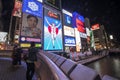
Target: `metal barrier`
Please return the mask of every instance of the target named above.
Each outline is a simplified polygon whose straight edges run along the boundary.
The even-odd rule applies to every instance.
[[[40,60],[41,58],[41,65],[39,71],[37,69],[37,75],[41,77],[41,80],[71,80],[61,71],[63,70],[59,70],[61,69],[50,59],[45,55],[43,54],[45,53],[40,52],[38,56],[39,58]]]

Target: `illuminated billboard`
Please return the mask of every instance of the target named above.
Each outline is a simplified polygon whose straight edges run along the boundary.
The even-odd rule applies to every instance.
[[[72,17],[68,15],[64,14],[63,15],[64,20],[63,18],[63,24],[67,26],[72,27]]]
[[[76,45],[76,51],[79,52],[81,48],[82,48],[80,35],[78,30],[77,29],[76,27],[75,29],[75,33]]]
[[[6,42],[7,38],[7,34],[9,33],[6,32],[0,32],[0,42]]]
[[[42,17],[43,12],[43,8],[41,3],[39,1],[35,0],[23,0],[23,4],[22,9],[23,12],[27,13],[41,17]]]
[[[66,36],[70,36],[75,37],[74,28],[68,27],[69,26],[64,26],[64,35]]]
[[[22,24],[20,38],[20,42],[25,43],[31,42],[35,42],[40,43],[41,41],[42,33],[42,29],[41,31],[42,27],[42,19],[36,16],[29,14],[23,13],[22,18]]]
[[[92,25],[91,31],[92,30],[96,30],[100,28],[100,25],[99,24],[96,24]]]
[[[57,9],[61,9],[61,0],[43,0],[45,4],[49,5]]]
[[[65,43],[65,46],[75,46],[75,37],[73,37],[65,36],[64,38],[65,42],[64,40]]]
[[[73,20],[72,18],[73,26],[74,27],[76,27],[79,32],[86,33],[86,31],[84,25],[84,17],[75,12],[73,14]]]
[[[16,0],[14,6],[14,8],[12,14],[14,16],[21,17],[21,16],[22,10],[21,12],[22,6],[22,2],[18,0]]]
[[[72,27],[72,13],[69,12],[63,9],[62,8],[63,16],[63,23],[65,26]]]
[[[61,17],[60,19],[61,14],[53,11],[46,8],[45,7],[44,14],[44,50],[63,50],[63,46],[62,35],[62,30]]]

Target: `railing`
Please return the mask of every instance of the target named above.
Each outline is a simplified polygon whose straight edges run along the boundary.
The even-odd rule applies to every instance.
[[[41,77],[41,79],[39,80],[89,80],[87,79],[92,80],[103,80],[108,79],[111,77],[100,77],[100,76],[97,72],[96,70],[92,69],[81,64],[77,64],[77,63],[69,59],[67,59],[63,57],[56,54],[55,54],[48,52],[39,52],[39,55],[38,55],[41,65],[39,69],[37,71],[37,75]],[[108,53],[107,51],[103,51],[102,54],[104,54]],[[117,80],[119,79],[114,79]],[[110,78],[112,79],[112,77]]]
[[[43,54],[45,53],[40,52],[38,56],[41,61],[41,64],[40,68],[41,68],[38,72],[37,70],[38,74],[37,72],[38,76],[42,77],[41,78],[41,80],[70,80],[57,66],[56,64],[55,66],[55,63],[49,59],[46,55]]]

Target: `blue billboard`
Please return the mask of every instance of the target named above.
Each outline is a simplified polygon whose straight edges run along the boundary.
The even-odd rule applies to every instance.
[[[72,27],[72,17],[66,14],[64,14],[63,17],[63,21],[64,25],[71,27]]]
[[[76,45],[75,41],[75,37],[73,37],[65,36],[64,38],[65,42],[64,40],[65,44],[65,46],[75,46]]]
[[[60,17],[60,14],[53,12],[49,10],[45,9],[45,13],[46,11],[44,18],[44,50],[56,51],[61,50],[59,51],[63,50],[63,46],[62,35],[62,26],[61,21],[59,15]]]
[[[42,17],[43,11],[42,13],[43,9],[42,4],[36,0],[23,0],[23,2],[22,11],[36,16]]]

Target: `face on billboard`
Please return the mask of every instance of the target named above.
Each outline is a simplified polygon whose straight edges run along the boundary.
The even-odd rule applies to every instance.
[[[27,14],[23,13],[22,23],[21,34],[21,41],[24,42],[29,42],[33,41],[36,42],[40,42],[41,36],[41,31],[42,27],[40,26],[42,26],[42,22],[41,18],[39,18],[33,15],[29,14]]]
[[[44,50],[62,50],[63,49],[62,38],[62,27],[61,23],[60,18],[59,19],[60,14],[52,13],[52,12],[46,9],[44,9],[48,11],[44,11],[48,13],[44,13],[46,14],[44,17]],[[51,14],[53,15],[50,15]]]
[[[42,5],[39,1],[35,0],[23,0],[23,4],[22,9],[23,12],[27,13],[38,16],[38,17],[42,17],[42,12],[43,10]]]

